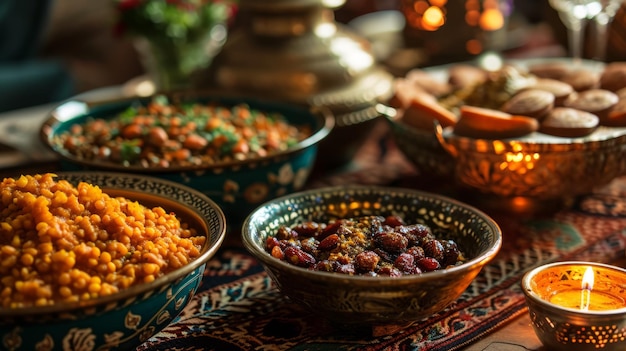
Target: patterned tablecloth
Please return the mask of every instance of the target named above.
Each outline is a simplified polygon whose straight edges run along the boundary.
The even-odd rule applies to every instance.
[[[390,326],[386,329],[356,328],[335,325],[310,315],[300,306],[282,296],[260,265],[241,247],[238,229],[232,230],[218,254],[209,262],[201,288],[183,312],[167,327],[140,346],[138,350],[377,350],[457,350],[462,349],[499,328],[527,310],[519,282],[524,272],[538,265],[555,260],[577,260],[609,262],[624,256],[626,241],[626,178],[620,178],[593,194],[580,198],[573,207],[546,214],[528,217],[492,215],[502,228],[505,243],[496,259],[484,268],[477,278],[457,301],[440,313],[407,326]],[[323,177],[314,176],[308,186],[312,188],[321,186],[354,183],[417,188],[455,196],[455,188],[448,184],[432,185],[407,162],[387,138],[364,146],[356,159],[354,167]]]

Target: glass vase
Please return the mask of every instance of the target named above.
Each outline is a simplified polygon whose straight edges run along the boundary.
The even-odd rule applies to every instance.
[[[135,45],[147,75],[154,85],[155,90],[163,92],[168,91],[187,90],[194,86],[193,80],[196,73],[206,70],[225,42],[227,30],[225,24],[217,24],[211,27],[187,40],[177,40],[169,38],[155,37],[157,38],[135,37]]]

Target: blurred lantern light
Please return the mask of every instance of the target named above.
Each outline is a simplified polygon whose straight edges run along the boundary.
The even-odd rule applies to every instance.
[[[424,13],[422,18],[422,22],[424,29],[429,30],[436,30],[440,27],[444,25],[445,21],[445,17],[443,12],[440,7],[436,6],[430,6]]]
[[[482,14],[479,21],[481,29],[488,31],[494,31],[499,29],[503,27],[504,23],[504,18],[502,12],[498,9],[492,8],[490,9],[486,9]]]
[[[475,55],[480,54],[483,50],[483,46],[480,40],[476,39],[472,39],[466,42],[466,49],[468,53]]]
[[[433,6],[439,7],[442,8],[446,5],[447,1],[448,0],[430,0],[430,4]]]

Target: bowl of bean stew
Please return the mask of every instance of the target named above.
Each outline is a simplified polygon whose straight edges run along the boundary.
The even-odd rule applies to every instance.
[[[63,171],[98,170],[150,175],[181,183],[200,191],[218,203],[230,223],[240,223],[251,210],[265,201],[300,189],[305,183],[316,160],[318,143],[327,136],[334,125],[332,114],[324,109],[234,95],[223,95],[207,92],[180,92],[97,102],[70,100],[56,107],[42,126],[40,135],[44,143],[60,157]]]
[[[226,231],[226,219],[218,205],[202,193],[175,182],[147,176],[110,172],[59,172],[4,178],[0,184],[2,206],[0,221],[0,348],[8,350],[110,350],[132,350],[165,327],[183,310],[200,286],[206,264],[222,244]]]
[[[340,324],[395,325],[421,320],[441,311],[460,297],[484,266],[493,259],[501,247],[502,235],[500,228],[488,215],[468,205],[446,197],[410,189],[369,186],[350,186],[320,188],[291,194],[268,202],[259,207],[248,216],[242,227],[242,241],[247,250],[260,261],[278,289],[292,301],[308,309],[312,314]]]

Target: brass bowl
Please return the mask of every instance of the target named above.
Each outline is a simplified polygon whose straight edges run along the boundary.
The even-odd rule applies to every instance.
[[[312,313],[325,319],[347,325],[394,325],[420,320],[441,311],[458,298],[474,279],[484,266],[494,258],[502,244],[502,233],[495,221],[482,212],[468,205],[442,196],[409,189],[359,186],[323,188],[296,193],[267,202],[255,210],[245,221],[242,228],[242,238],[245,248],[262,263],[265,269],[281,291],[295,302],[304,306]],[[345,218],[366,215],[400,215],[408,223],[422,223],[428,225],[440,238],[454,240],[468,259],[465,263],[447,269],[397,277],[351,275],[310,270],[295,266],[275,258],[265,251],[264,245],[268,236],[272,236],[280,225],[290,226],[307,220],[326,221],[331,218]]]
[[[573,204],[576,198],[608,183],[626,171],[626,162],[624,158],[626,150],[626,127],[601,127],[588,136],[576,138],[562,138],[536,132],[519,138],[498,140],[476,139],[455,135],[451,127],[444,130],[437,125],[431,130],[420,130],[402,122],[402,116],[396,116],[394,109],[384,106],[378,108],[391,126],[391,133],[398,147],[416,166],[418,170],[437,175],[440,179],[451,180],[471,202],[481,207],[507,212],[521,212],[536,213],[565,207]],[[540,58],[525,60],[510,60],[506,63],[523,68],[542,63],[563,63],[565,59],[559,58],[550,59]],[[456,64],[451,64],[425,69],[436,80],[446,83],[450,68]],[[604,66],[601,62],[584,60],[581,67],[600,73]],[[480,65],[481,61],[477,60],[466,64]],[[438,140],[437,144],[433,145],[433,139]]]
[[[591,267],[595,273],[596,279],[596,285],[601,285],[601,289],[620,299],[626,298],[626,294],[623,287],[626,282],[626,270],[620,268],[598,263],[582,262],[557,262],[536,268],[526,273],[523,278],[521,284],[529,309],[530,317],[534,331],[540,340],[547,349],[557,351],[589,351],[593,350],[618,351],[626,350],[626,307],[609,310],[592,310],[584,311],[579,309],[562,307],[547,301],[549,293],[554,293],[558,285],[567,285],[571,282],[575,285],[581,286],[581,277],[586,267]]]
[[[476,139],[457,136],[448,128],[444,130],[438,126],[436,133],[442,145],[455,159],[454,177],[458,184],[500,205],[510,205],[513,211],[519,206],[527,210],[542,208],[544,203],[563,204],[571,203],[577,197],[588,193],[607,184],[626,171],[626,128],[601,127],[589,136],[574,139],[551,137],[537,132],[522,138],[499,140]]]
[[[395,109],[379,104],[376,108],[385,119],[390,130],[390,134],[396,145],[403,155],[408,160],[414,165],[421,176],[432,178],[449,179],[454,179],[455,163],[455,159],[441,145],[435,133],[431,130],[426,130],[414,128],[400,121],[401,115],[397,113]]]

